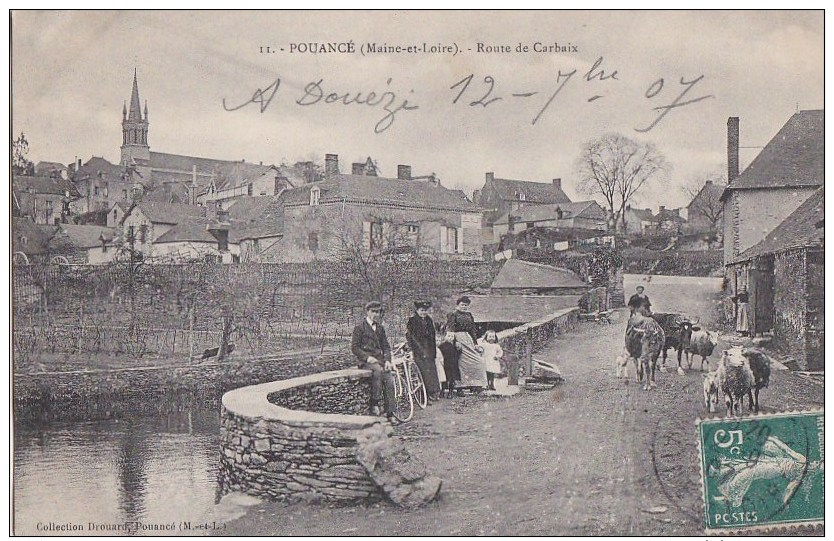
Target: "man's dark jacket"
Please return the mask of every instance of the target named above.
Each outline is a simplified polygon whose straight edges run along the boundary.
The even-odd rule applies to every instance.
[[[365,319],[353,329],[351,348],[360,365],[366,363],[369,357],[375,357],[381,364],[391,360],[391,355],[390,348],[383,325],[378,322],[376,332]]]

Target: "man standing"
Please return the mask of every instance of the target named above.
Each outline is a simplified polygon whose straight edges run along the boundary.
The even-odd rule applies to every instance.
[[[641,286],[636,286],[636,294],[631,296],[628,302],[628,306],[631,310],[631,314],[638,312],[640,308],[645,308],[646,313],[651,313],[651,303],[647,295],[644,294],[645,287]]]
[[[365,305],[365,317],[362,322],[355,327],[352,334],[351,348],[358,361],[358,365],[360,369],[372,370],[371,415],[381,415],[380,404],[383,403],[385,414],[389,419],[393,419],[394,401],[394,383],[393,379],[390,347],[381,320],[382,306],[380,302],[372,301]]]
[[[425,385],[427,394],[431,401],[437,400],[440,395],[440,385],[435,362],[437,349],[434,322],[427,312],[431,307],[431,302],[418,300],[415,304],[415,314],[409,318],[407,325],[406,338]]]

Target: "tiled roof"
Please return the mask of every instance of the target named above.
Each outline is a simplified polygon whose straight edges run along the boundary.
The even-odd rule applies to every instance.
[[[63,195],[69,187],[62,185],[64,183],[59,179],[54,179],[48,176],[13,175],[13,189],[17,191],[19,196],[23,193],[28,193],[31,188],[35,194],[42,194]]]
[[[212,243],[217,244],[217,239],[210,233],[206,230],[207,220],[203,219],[186,219],[177,224],[155,240],[154,244],[174,242],[195,242]]]
[[[654,222],[659,222],[672,221],[680,223],[686,222],[686,219],[682,218],[679,214],[677,214],[671,209],[663,209],[663,210],[658,212],[658,213],[653,219]]]
[[[523,194],[523,201],[527,202],[547,204],[548,203],[568,203],[571,201],[561,188],[557,188],[554,184],[530,181],[494,178],[492,184],[503,200],[517,201],[522,200],[520,194]]]
[[[626,210],[626,212],[630,212],[634,214],[639,220],[644,221],[651,221],[655,218],[652,211],[650,208],[644,209],[635,208],[631,208]]]
[[[60,224],[58,235],[53,239],[65,238],[74,246],[80,248],[92,248],[101,246],[101,237],[108,241],[112,241],[116,234],[116,229],[107,227],[95,225],[82,225]]]
[[[274,200],[276,196],[244,196],[235,199],[231,202],[223,205],[229,214],[230,219],[243,220],[250,220],[262,215],[267,208]]]
[[[758,256],[806,246],[818,246],[822,244],[824,237],[824,228],[816,226],[824,219],[824,187],[821,187],[804,202],[760,242],[749,248],[733,259],[731,263],[749,260]]]
[[[711,183],[705,183],[699,192],[694,196],[692,200],[687,206],[687,208],[691,208],[701,200],[716,202],[720,199],[723,192],[727,185]]]
[[[151,201],[143,201],[136,205],[148,219],[153,223],[176,224],[188,218],[203,217],[205,208],[192,205]]]
[[[182,171],[191,173],[193,164],[197,166],[197,171],[201,173],[209,173],[216,167],[243,162],[197,157],[151,151],[150,154],[150,165],[152,169],[160,169]]]
[[[47,252],[50,235],[29,219],[25,218],[14,218],[12,221],[12,227],[13,239],[12,241],[13,251],[19,251],[29,255],[41,255]]]
[[[808,110],[794,114],[764,148],[747,168],[728,186],[726,190],[759,188],[770,188],[812,186],[821,186],[824,180],[824,110]],[[724,191],[725,198],[729,191]]]
[[[321,190],[320,203],[344,200],[358,202],[433,208],[471,212],[476,212],[481,210],[470,201],[462,191],[449,189],[429,182],[358,175],[339,174],[332,179],[309,184],[284,191],[280,197],[285,204],[309,204],[311,190],[315,185]]]
[[[587,283],[583,282],[581,278],[570,270],[516,259],[509,259],[504,264],[492,283],[491,288],[529,288],[590,287]]]
[[[519,295],[472,295],[470,309],[476,323],[500,322],[521,324],[537,320],[564,309],[577,307],[580,296],[576,295],[555,296]]]
[[[278,198],[273,196],[253,198],[243,198],[237,203],[229,208],[230,218],[235,221],[230,232],[230,242],[236,243],[246,239],[274,237],[283,235],[283,206]],[[262,201],[258,202],[259,209],[246,216],[242,209],[238,209],[238,213],[235,213],[235,206],[247,199],[253,199],[268,200],[264,206]]]
[[[43,174],[48,175],[52,171],[65,171],[69,169],[67,165],[58,162],[40,161],[35,165],[35,170],[36,174]]]
[[[114,164],[103,158],[93,156],[74,173],[73,177],[76,181],[87,178],[96,178],[101,172],[101,177],[110,180],[120,180],[125,171],[124,167],[118,164]]]
[[[557,220],[557,208],[562,210],[563,214],[563,219],[570,219],[582,216],[584,212],[588,218],[594,218],[593,212],[588,211],[600,206],[593,200],[589,201],[569,202],[568,203],[532,205],[525,206],[518,210],[512,212],[512,215],[517,218],[517,222],[531,222],[551,220]],[[505,213],[494,224],[508,224],[509,213]],[[600,209],[602,212],[602,219],[605,220],[604,210]]]

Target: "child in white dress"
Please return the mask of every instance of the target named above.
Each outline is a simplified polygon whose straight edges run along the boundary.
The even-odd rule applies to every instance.
[[[483,349],[482,355],[487,376],[488,390],[495,390],[494,381],[495,376],[501,374],[501,369],[500,360],[503,356],[503,350],[499,344],[496,332],[491,330],[486,332],[484,336],[478,341],[478,345]]]

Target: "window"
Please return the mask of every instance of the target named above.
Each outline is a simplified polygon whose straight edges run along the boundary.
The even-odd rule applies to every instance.
[[[419,231],[419,225],[410,224],[406,226],[407,233],[412,234],[417,234]]]
[[[311,206],[315,206],[319,204],[320,196],[320,189],[316,186],[315,186],[311,189],[310,194],[310,204]]]
[[[143,223],[140,227],[140,242],[144,244],[147,240],[148,229],[148,225]]]
[[[315,254],[318,250],[319,246],[319,241],[317,232],[310,232],[308,235],[308,249]]]
[[[128,196],[128,192],[127,189],[123,189],[122,192],[122,196],[123,200],[127,200]]]
[[[249,183],[251,184],[247,185],[247,195],[249,196],[253,196],[253,184]]]
[[[109,192],[108,185],[107,183],[104,183],[103,188],[103,195],[104,197],[108,197]]]
[[[94,195],[97,196],[99,195],[99,188],[98,186],[94,186]]]
[[[371,222],[370,227],[370,250],[379,250],[383,248],[383,222]]]
[[[441,226],[441,253],[458,253],[458,232],[457,228]]]
[[[50,199],[49,200],[45,201],[46,210],[45,208],[46,216],[46,224],[52,225],[53,221],[53,203]]]

